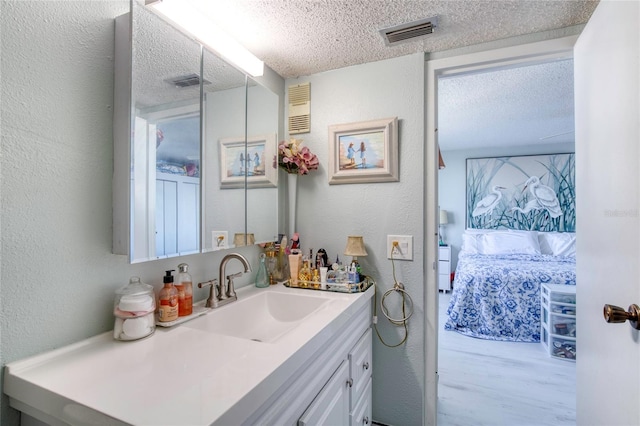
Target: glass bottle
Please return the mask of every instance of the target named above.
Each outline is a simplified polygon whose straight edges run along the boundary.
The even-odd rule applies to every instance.
[[[179,299],[179,317],[191,315],[193,311],[193,289],[191,276],[188,272],[188,264],[182,263],[178,265],[179,273],[177,277],[177,282],[175,286],[178,291]]]
[[[265,261],[269,282],[270,286],[271,285],[277,284],[276,267],[277,269],[277,259],[276,252],[273,248],[266,250],[266,257]]]
[[[168,270],[163,278],[164,286],[159,293],[159,322],[169,322],[178,319],[179,309],[178,307],[179,299],[178,291],[174,285],[174,278],[172,274],[173,270]]]
[[[317,268],[312,270],[312,280],[311,278],[312,283],[312,287],[315,289],[319,289],[321,286],[321,280],[319,272],[319,268],[318,270]]]
[[[303,258],[303,262],[302,267],[299,272],[298,278],[300,287],[307,287],[312,278],[311,274],[311,270],[309,264],[309,260],[306,256],[304,257]]]
[[[286,255],[285,248],[282,244],[278,249],[276,266],[276,270],[275,277],[277,282],[282,282],[288,280],[290,276],[289,271],[289,267],[288,256]]]
[[[266,256],[265,253],[260,253],[260,262],[256,276],[255,282],[255,286],[259,288],[265,288],[269,286],[269,280],[266,266],[265,261]]]

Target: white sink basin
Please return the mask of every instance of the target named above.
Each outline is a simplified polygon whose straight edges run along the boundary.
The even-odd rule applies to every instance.
[[[328,298],[299,294],[272,292],[261,292],[244,299],[239,300],[216,310],[196,321],[189,322],[186,326],[204,331],[256,341],[269,343],[274,341],[300,324],[303,320],[329,302]]]

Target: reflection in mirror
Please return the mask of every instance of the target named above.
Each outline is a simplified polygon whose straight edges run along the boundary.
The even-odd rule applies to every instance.
[[[207,251],[233,247],[235,234],[245,234],[245,200],[244,179],[240,185],[230,189],[222,189],[222,174],[229,177],[244,173],[245,142],[246,90],[246,78],[244,74],[226,63],[209,51],[203,50],[203,79],[213,84],[204,85],[203,122],[203,155],[205,165],[203,171],[203,250]],[[224,171],[221,156],[220,144],[223,140],[236,142],[228,154],[229,160],[225,164]]]
[[[140,4],[136,0],[132,4],[132,67],[131,88],[133,121],[134,129],[131,142],[132,181],[131,186],[131,261],[135,262],[198,252],[200,248],[199,235],[200,187],[200,97],[199,82],[201,47]]]
[[[206,167],[204,177],[204,250],[211,250],[277,240],[278,210],[277,169],[272,166],[277,146],[279,96],[237,71],[239,75],[235,85],[230,73],[226,90],[209,91],[205,86],[204,118],[204,155]],[[203,57],[205,81],[215,77],[219,58],[205,50]]]
[[[254,184],[247,178],[247,206],[246,210],[247,232],[254,235],[256,244],[277,240],[278,232],[278,193],[277,182],[278,170],[277,165],[274,161],[277,153],[278,135],[278,109],[279,97],[273,92],[249,79],[247,99],[247,121],[249,148],[251,148],[251,139],[264,140],[266,145],[261,151],[261,142],[257,142],[254,149],[248,150],[249,158],[254,158],[253,166],[256,172]]]

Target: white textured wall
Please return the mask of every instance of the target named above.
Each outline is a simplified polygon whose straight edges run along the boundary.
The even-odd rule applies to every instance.
[[[325,248],[333,261],[338,253],[342,259],[348,235],[362,235],[369,255],[359,259],[365,273],[376,278],[380,294],[393,286],[391,262],[386,257],[386,234],[405,234],[414,236],[414,262],[396,262],[397,279],[404,283],[415,304],[415,312],[409,323],[409,337],[406,344],[397,348],[386,348],[374,335],[373,402],[373,416],[376,421],[394,425],[422,425],[424,361],[423,346],[424,324],[423,299],[423,264],[422,260],[423,232],[424,59],[422,53],[408,56],[346,68],[286,81],[287,86],[311,81],[311,133],[294,135],[320,157],[321,169],[298,179],[297,228],[301,235],[303,250]],[[328,185],[328,126],[397,116],[399,120],[399,137],[400,181],[392,183]],[[392,326],[380,313],[379,331],[388,343],[399,343],[404,333],[403,328]],[[393,313],[400,315],[399,309],[392,309]]]
[[[178,261],[174,259],[129,266],[125,256],[111,255],[112,217],[111,187],[113,152],[112,133],[114,17],[128,11],[129,0],[71,2],[24,1],[0,2],[2,99],[1,217],[0,336],[0,360],[3,364],[68,344],[113,329],[113,292],[135,274],[159,289],[164,269],[176,269]],[[184,257],[196,282],[215,277],[222,252]],[[18,413],[8,407],[7,397],[2,393],[0,425],[11,426],[18,425]],[[256,265],[258,251],[252,247],[240,249]],[[239,286],[246,285],[251,277],[246,274]],[[196,300],[204,298],[204,293],[196,289]]]

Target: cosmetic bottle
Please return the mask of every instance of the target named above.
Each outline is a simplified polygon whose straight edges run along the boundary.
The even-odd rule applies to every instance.
[[[355,263],[352,262],[348,267],[348,281],[351,283],[357,283],[358,281],[356,267]]]
[[[312,273],[311,284],[314,289],[318,289],[321,288],[321,280],[319,271],[316,267],[316,269],[312,269]]]
[[[178,291],[178,297],[179,317],[191,315],[193,311],[193,289],[191,276],[188,272],[188,266],[186,263],[182,263],[177,266],[179,272],[175,286]]]
[[[280,282],[284,282],[288,280],[290,276],[290,271],[288,257],[286,253],[286,237],[284,237],[278,249],[277,257],[276,270],[275,281]]]
[[[178,291],[174,285],[174,278],[172,274],[173,270],[168,270],[163,278],[164,286],[159,293],[159,322],[168,322],[176,320],[179,314],[179,298]]]
[[[290,273],[291,284],[295,286],[298,284],[298,278],[300,270],[301,256],[298,252],[295,254],[290,254],[288,257]]]
[[[305,256],[304,256],[302,260],[302,266],[299,272],[298,278],[299,280],[299,284],[306,287],[311,280],[312,276],[312,273],[310,267],[309,259]]]
[[[266,266],[265,261],[266,257],[265,253],[260,253],[260,261],[255,281],[255,286],[259,288],[265,288],[270,285]]]
[[[324,290],[326,289],[326,287],[328,276],[328,268],[324,266],[319,268],[318,268],[320,272],[320,288]]]

